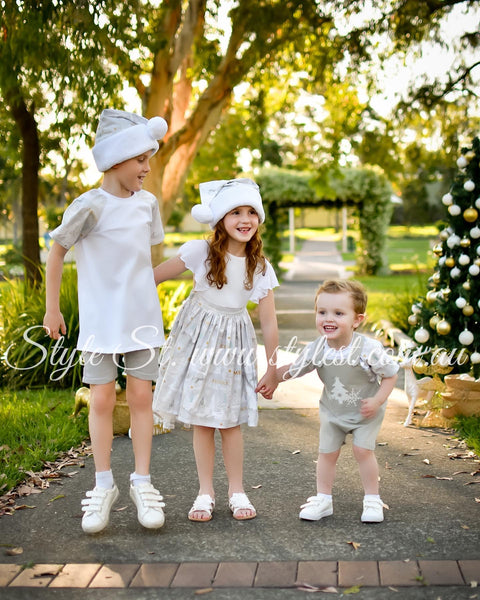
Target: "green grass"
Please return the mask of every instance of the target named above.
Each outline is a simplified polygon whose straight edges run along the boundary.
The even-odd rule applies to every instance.
[[[50,390],[44,389],[34,391],[24,390],[15,392],[6,390],[0,391],[0,464],[2,465],[0,473],[0,495],[14,487],[24,479],[26,471],[39,471],[45,461],[53,461],[63,452],[80,445],[88,436],[87,412],[83,411],[76,417],[72,416],[74,405],[74,393],[70,390]]]

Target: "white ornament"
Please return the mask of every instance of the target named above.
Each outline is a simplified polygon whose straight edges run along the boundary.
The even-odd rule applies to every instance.
[[[475,200],[475,205],[477,209],[480,209],[480,197]]]
[[[472,264],[469,268],[469,274],[473,276],[477,276],[480,272],[480,268],[478,265],[474,264]]]
[[[473,352],[470,357],[470,360],[472,364],[476,364],[480,363],[480,353],[478,352]]]
[[[429,332],[424,328],[422,327],[417,330],[414,335],[415,339],[418,343],[423,343],[427,342],[430,336]]]
[[[463,266],[465,266],[469,264],[470,262],[470,258],[469,256],[465,254],[461,254],[458,259],[459,264]]]
[[[474,337],[473,333],[466,329],[458,336],[459,343],[465,346],[469,345],[474,342]]]
[[[443,256],[439,258],[438,263],[439,266],[442,267],[444,266],[446,261],[446,257],[444,256]]]
[[[459,236],[455,234],[453,234],[447,239],[446,243],[449,248],[452,249],[457,246],[459,245],[461,240]]]
[[[473,191],[475,189],[475,185],[473,181],[471,180],[469,180],[464,183],[464,189],[469,192]]]
[[[477,255],[479,255],[480,257],[480,245],[476,247],[476,251]]]
[[[461,209],[459,205],[453,204],[448,207],[448,212],[449,212],[451,216],[457,216],[461,213]]]
[[[465,157],[463,155],[457,159],[457,166],[461,169],[465,168],[468,164],[468,162]]]
[[[480,228],[479,228],[476,226],[470,230],[469,234],[471,238],[476,239],[480,237]]]
[[[421,313],[421,307],[417,304],[413,304],[411,308],[411,310],[413,314],[417,314]]]
[[[450,272],[450,276],[455,279],[461,276],[461,270],[457,267],[453,267]]]
[[[460,309],[462,309],[467,303],[466,299],[460,296],[455,301],[456,306]]]
[[[448,206],[452,204],[453,200],[453,197],[449,192],[442,197],[442,203],[446,206]]]

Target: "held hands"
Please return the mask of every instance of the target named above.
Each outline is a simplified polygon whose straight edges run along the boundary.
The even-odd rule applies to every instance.
[[[361,400],[361,405],[360,412],[362,416],[367,419],[374,417],[377,413],[379,409],[382,404],[383,403],[374,397],[368,397],[370,398],[365,398]]]
[[[261,393],[264,398],[268,399],[272,399],[274,391],[277,387],[279,382],[277,376],[277,370],[276,369],[272,370],[268,370],[260,380],[255,390],[257,393]]]
[[[53,339],[57,340],[62,335],[66,335],[66,327],[65,323],[64,318],[61,312],[47,312],[44,317],[43,323],[43,327],[45,330],[47,335]]]

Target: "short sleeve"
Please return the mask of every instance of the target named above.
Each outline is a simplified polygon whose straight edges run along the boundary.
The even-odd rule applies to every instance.
[[[268,295],[268,292],[279,285],[278,279],[272,266],[267,260],[266,262],[266,270],[264,274],[261,273],[256,275],[254,279],[254,283],[251,296],[249,297],[250,301],[257,303],[263,298]]]
[[[86,237],[91,230],[95,227],[105,205],[106,200],[102,193],[96,190],[92,190],[74,200],[70,206],[68,206],[63,216],[62,223],[50,233],[51,238],[63,247],[67,249],[71,248],[75,243]]]
[[[300,377],[313,371],[318,366],[321,364],[321,356],[323,352],[325,339],[321,337],[316,340],[308,344],[290,367],[288,372],[292,378]]]
[[[206,266],[205,262],[208,254],[208,242],[205,240],[190,240],[181,246],[179,250],[178,255],[185,264],[186,268],[194,274],[196,289],[200,291],[208,288],[205,278],[206,274]]]
[[[163,242],[165,236],[160,214],[158,203],[155,196],[151,195],[152,199],[152,216],[151,239],[150,244],[155,245]]]
[[[379,341],[367,337],[367,342],[364,346],[362,354],[371,370],[378,376],[382,378],[391,377],[397,373],[399,369],[399,363],[387,352]]]

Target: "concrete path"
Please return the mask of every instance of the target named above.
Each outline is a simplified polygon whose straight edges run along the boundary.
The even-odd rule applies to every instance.
[[[86,489],[92,486],[94,470],[92,457],[86,457],[82,465],[64,468],[65,475],[43,492],[20,499],[25,508],[0,519],[0,599],[69,598],[135,599],[194,598],[200,593],[208,598],[251,599],[301,598],[307,591],[365,599],[447,599],[480,598],[474,583],[480,580],[480,543],[479,460],[446,431],[402,427],[408,409],[402,389],[396,389],[390,399],[377,447],[383,501],[389,506],[384,523],[369,526],[360,522],[362,492],[358,472],[348,441],[339,460],[334,495],[334,515],[314,524],[298,520],[298,508],[315,490],[315,464],[318,440],[318,399],[322,388],[316,375],[281,385],[271,402],[261,399],[259,427],[245,429],[245,487],[259,514],[254,521],[237,522],[232,519],[227,506],[227,486],[219,444],[215,480],[217,504],[213,520],[205,524],[190,523],[185,517],[198,490],[190,430],[179,429],[153,438],[152,479],[166,500],[166,525],[156,533],[140,528],[128,492],[128,476],[133,466],[131,441],[125,436],[115,438],[111,464],[121,493],[106,531],[92,537],[82,534],[80,503]],[[292,268],[296,269],[276,292],[282,350],[280,360],[291,360],[299,348],[316,336],[312,307],[314,291],[323,277],[344,276],[344,267],[330,242],[308,242]],[[22,554],[6,555],[13,548],[22,548]],[[301,256],[307,257],[308,269],[301,265]]]

